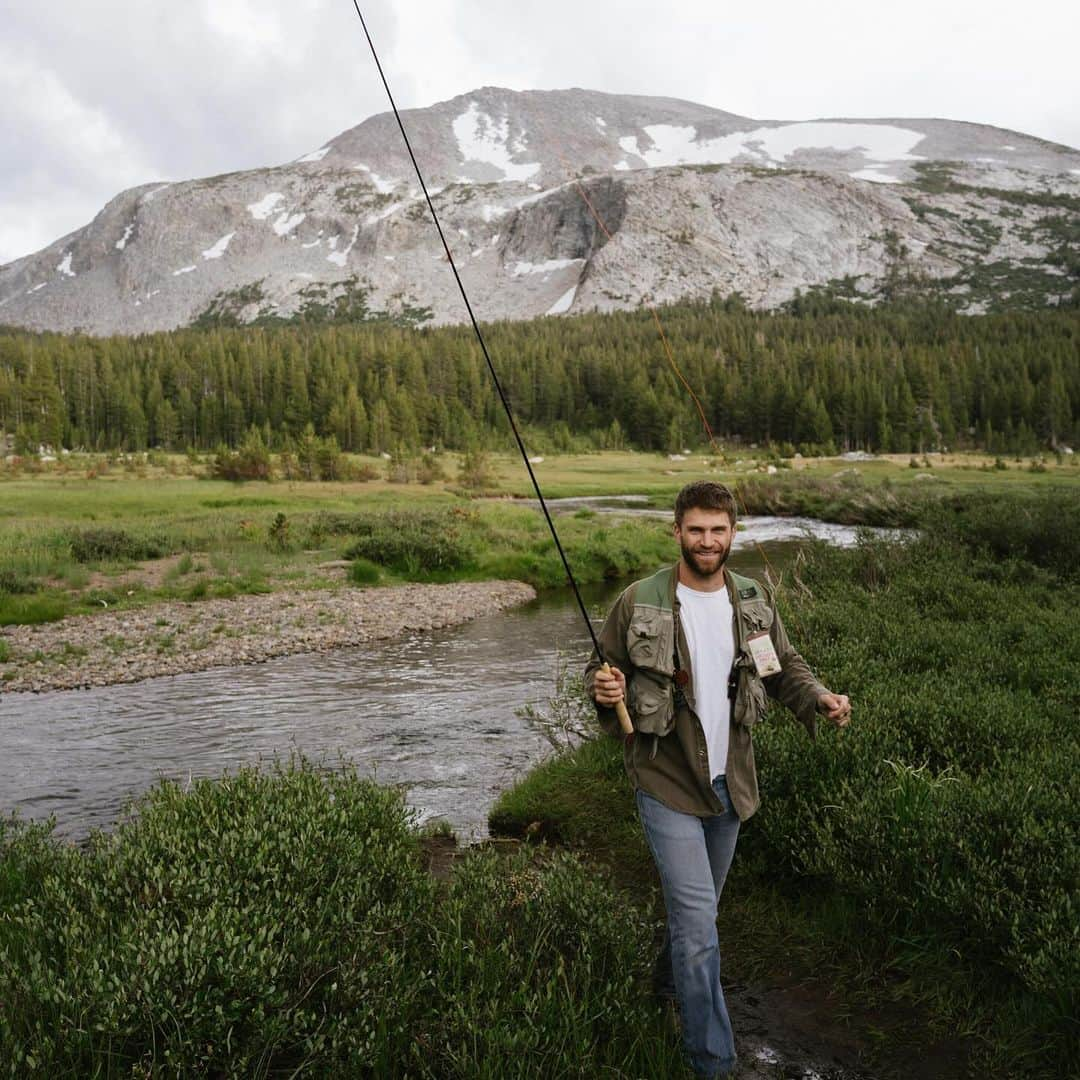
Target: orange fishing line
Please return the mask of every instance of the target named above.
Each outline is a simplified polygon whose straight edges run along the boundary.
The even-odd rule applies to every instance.
[[[676,361],[657,309],[648,299],[643,298],[641,302],[647,307],[654,321],[669,365],[694,402],[713,451],[718,455],[724,453],[717,441],[699,398],[679,367]],[[577,175],[572,175],[571,181],[609,242],[613,237]],[[765,566],[769,580],[779,584],[781,579],[774,569],[761,543],[755,539],[753,543]],[[743,515],[748,516],[745,498],[739,484],[735,483],[733,492],[741,505]],[[568,174],[573,173],[569,163],[556,147],[556,153]],[[796,629],[801,634],[798,618],[793,612]]]

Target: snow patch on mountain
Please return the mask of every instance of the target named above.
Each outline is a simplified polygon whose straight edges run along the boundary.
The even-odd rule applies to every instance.
[[[115,249],[118,250],[123,251],[134,229],[134,223],[130,223],[126,227],[122,236],[115,244]]]
[[[526,261],[518,261],[511,270],[511,274],[516,277],[526,274],[546,274],[573,266],[583,261],[582,259],[551,259],[538,264]]]
[[[290,215],[285,211],[275,220],[272,226],[275,233],[279,236],[285,236],[299,225],[307,217],[306,213],[302,212]]]
[[[827,150],[842,152],[860,152],[870,163],[899,162],[922,160],[911,152],[924,137],[923,133],[886,124],[830,122],[801,122],[737,132],[714,139],[698,139],[696,127],[663,124],[647,125],[642,129],[650,144],[643,146],[640,136],[623,136],[618,143],[623,150],[644,160],[649,167],[664,167],[682,164],[715,164],[732,163],[741,158],[767,167],[783,164],[800,151]],[[865,179],[882,179],[878,173]],[[882,170],[885,164],[870,166]]]
[[[345,266],[349,254],[357,239],[359,232],[359,225],[355,225],[350,240],[346,248],[341,251],[333,251],[327,256],[327,260],[341,267]],[[337,236],[331,239],[331,246],[336,248]]]
[[[180,268],[172,272],[173,276],[178,276],[192,272],[197,269],[196,265],[189,265]]]
[[[266,220],[274,210],[278,203],[282,201],[285,197],[280,193],[274,191],[263,196],[263,198],[254,203],[248,204],[247,208],[251,215],[256,220]]]
[[[512,159],[512,154],[525,152],[524,133],[511,143],[509,136],[509,118],[498,120],[481,111],[474,101],[464,113],[455,118],[452,125],[462,159],[465,163],[474,162],[492,166],[501,171],[505,181],[529,181],[541,170],[541,163],[515,163]],[[470,177],[460,176],[462,182],[468,182]]]
[[[546,312],[547,315],[554,315],[563,314],[569,311],[575,297],[578,286],[575,284],[560,297]]]
[[[225,253],[231,240],[235,235],[235,231],[223,236],[211,247],[201,252],[203,260],[211,260],[221,258]]]
[[[63,257],[62,261],[57,265],[56,269],[59,273],[69,277],[75,277],[76,273],[71,269],[72,261],[72,252],[66,252]]]
[[[369,227],[390,216],[395,213],[405,205],[403,202],[394,202],[384,207],[380,210],[371,212],[365,217],[364,222],[365,227]]]
[[[354,166],[356,170],[363,171],[367,173],[377,192],[381,194],[388,194],[392,193],[400,181],[394,180],[388,180],[381,177],[376,173],[367,165],[362,163]]]
[[[877,165],[864,169],[851,172],[848,174],[853,178],[878,183],[901,183],[900,179],[882,171],[887,166]]]

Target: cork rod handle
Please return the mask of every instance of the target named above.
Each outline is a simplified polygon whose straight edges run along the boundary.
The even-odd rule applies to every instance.
[[[632,735],[634,731],[624,700],[620,699],[614,707],[624,737]],[[609,663],[604,663],[600,669],[606,674],[610,674],[611,670]]]

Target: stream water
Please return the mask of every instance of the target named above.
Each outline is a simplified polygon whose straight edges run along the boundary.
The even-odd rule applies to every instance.
[[[533,722],[518,714],[525,704],[542,702],[553,692],[560,653],[574,663],[585,660],[587,635],[569,589],[547,593],[529,605],[442,631],[331,652],[291,656],[258,665],[225,668],[95,689],[0,697],[0,815],[15,811],[25,818],[57,817],[56,834],[76,839],[115,822],[125,803],[162,777],[183,782],[296,752],[330,764],[343,756],[383,782],[401,784],[422,819],[444,817],[464,836],[485,834],[487,813],[500,791],[551,751],[549,742]],[[760,543],[774,569],[783,568],[808,534],[839,544],[854,543],[855,529],[801,519],[749,518],[730,559],[734,569],[752,573],[761,570]],[[585,589],[586,600],[600,615],[625,582]]]

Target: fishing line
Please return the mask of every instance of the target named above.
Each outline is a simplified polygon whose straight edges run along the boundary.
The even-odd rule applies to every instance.
[[[357,0],[352,0],[404,142],[460,292],[482,352],[556,547],[599,660],[606,664],[606,659],[600,645],[566,554],[563,548],[516,423],[512,409],[498,376],[456,265],[451,251],[391,91],[381,63]]]

